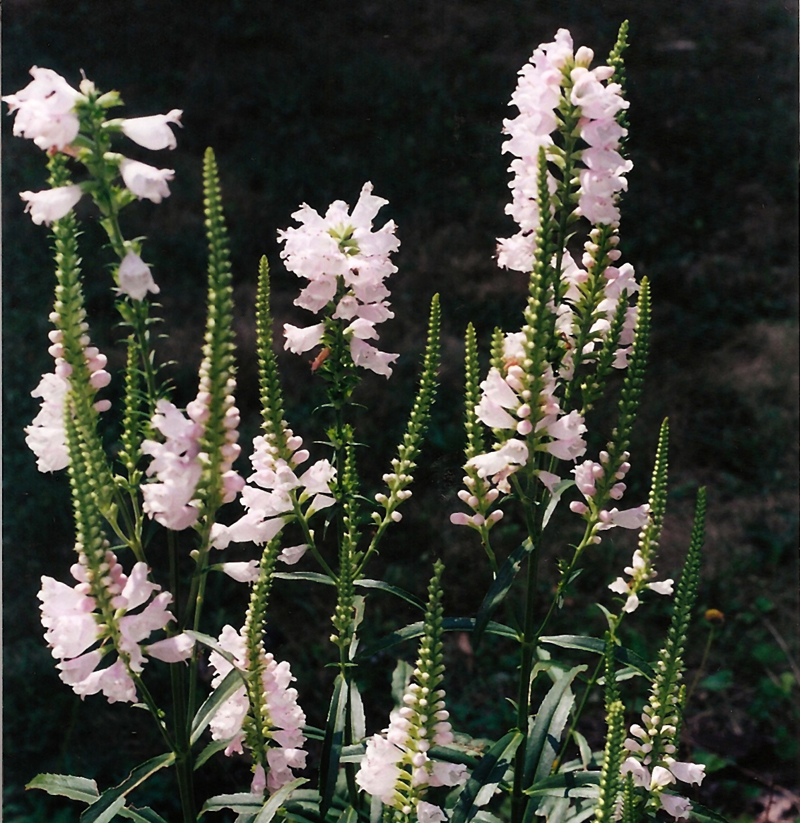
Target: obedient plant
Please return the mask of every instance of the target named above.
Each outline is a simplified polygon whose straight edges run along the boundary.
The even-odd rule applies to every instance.
[[[622,257],[619,213],[632,161],[627,157],[628,112],[623,61],[626,23],[606,63],[593,66],[594,53],[561,30],[521,69],[503,149],[512,156],[509,213],[519,229],[496,245],[498,266],[529,280],[518,328],[493,332],[485,375],[474,327],[466,328],[464,482],[450,520],[475,531],[488,561],[486,595],[476,615],[444,617],[444,564],[435,561],[426,602],[367,573],[408,498],[436,395],[441,307],[434,295],[418,386],[403,437],[378,490],[363,490],[363,457],[352,414],[362,379],[390,378],[397,355],[378,348],[379,325],[393,318],[388,283],[399,242],[393,220],[374,225],[386,202],[365,182],[352,208],[338,199],[322,213],[304,203],[278,235],[283,265],[303,283],[294,304],[316,316],[310,326],[283,325],[284,349],[307,358],[328,399],[317,411],[326,438],[318,440],[309,420],[292,423],[284,403],[270,300],[270,266],[261,260],[255,311],[262,429],[248,447],[249,471],[239,455],[231,264],[218,171],[210,148],[203,169],[208,258],[207,320],[196,395],[173,398],[153,347],[151,297],[160,293],[140,238],[125,239],[119,214],[143,197],[157,204],[168,196],[174,173],[123,156],[128,139],[151,151],[176,148],[181,111],[130,119],[108,116],[122,101],[84,78],[77,90],[52,70],[33,67],[30,85],[7,98],[16,135],[31,139],[48,156],[49,189],[21,194],[34,223],[50,225],[56,256],[56,281],[49,352],[56,362],[32,393],[43,405],[26,432],[40,472],[68,471],[75,527],[74,583],[44,576],[39,596],[45,636],[64,682],[83,698],[142,704],[165,745],[118,786],[99,790],[94,781],[67,775],[38,775],[29,786],[85,802],[81,821],[165,821],[156,810],[134,806],[135,790],[160,769],[174,768],[184,823],[208,811],[234,810],[240,823],[272,820],[418,823],[553,820],[643,821],[663,811],[675,819],[721,820],[672,788],[702,782],[704,771],[681,752],[680,729],[687,695],[680,683],[698,579],[705,502],[702,494],[665,644],[652,665],[623,646],[622,623],[640,618],[653,594],[670,597],[674,584],[657,573],[657,550],[666,509],[668,426],[661,426],[649,500],[622,502],[633,460],[631,435],[645,376],[651,312],[649,286]],[[453,629],[472,633],[473,647],[489,632],[518,645],[514,727],[482,751],[447,713],[443,636]],[[275,584],[295,589],[321,583],[336,591],[330,637],[331,699],[322,728],[312,726],[299,702],[290,665],[268,649],[269,600]],[[77,204],[91,199],[110,242],[111,289],[126,335],[125,367],[112,375],[92,336],[84,300]],[[369,597],[395,596],[422,609],[423,621],[400,628],[376,648],[402,655],[394,676],[400,697],[386,727],[364,713],[358,670],[374,664],[372,650],[361,648],[361,627],[369,624]],[[608,625],[602,637],[547,633],[553,618],[570,619],[567,594],[579,571],[609,549],[606,533],[613,527],[639,531],[639,546],[600,607]],[[207,575],[222,572],[230,586],[250,584],[248,610],[215,636],[208,634]],[[219,753],[245,758],[253,773],[249,788],[202,799],[194,775],[213,768]],[[542,599],[538,578],[546,533],[560,504],[564,527],[582,529],[580,540],[556,558],[559,577],[550,598]],[[578,728],[596,690],[604,693],[606,736],[589,742]],[[626,682],[633,676],[649,681],[649,700],[636,723]],[[150,687],[149,672],[162,663],[170,667],[170,700]],[[596,407],[610,404],[614,384],[620,386],[612,429],[605,431]],[[102,433],[112,415],[122,423],[117,448],[107,454]],[[492,531],[504,517],[524,532],[518,547],[496,546],[514,530]],[[169,556],[169,573],[161,580],[147,560],[158,551]],[[420,637],[413,668],[398,644]],[[101,395],[112,379],[120,382],[117,408]],[[558,649],[586,657],[578,666],[558,662]],[[185,580],[180,555],[187,546],[194,566]],[[207,659],[211,688],[197,675]],[[546,697],[534,705],[543,678]]]

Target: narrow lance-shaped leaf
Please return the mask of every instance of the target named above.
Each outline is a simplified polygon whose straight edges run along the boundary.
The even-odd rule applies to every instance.
[[[83,812],[80,819],[82,823],[104,823],[112,818],[104,816],[113,808],[117,810],[124,805],[124,796],[143,783],[154,774],[164,768],[173,765],[175,761],[175,754],[170,752],[151,759],[132,770],[128,777],[119,785],[102,793],[99,799]]]
[[[348,691],[344,678],[339,674],[336,678],[329,708],[321,756],[319,785],[320,797],[320,817],[324,818],[331,804],[339,770],[339,764],[343,742]]]
[[[529,538],[522,543],[504,561],[483,600],[477,614],[473,634],[473,644],[477,647],[487,626],[493,614],[505,598],[512,585],[521,567],[524,560],[533,550],[533,545]]]
[[[518,731],[512,731],[499,740],[483,757],[479,765],[473,772],[460,794],[451,816],[451,823],[469,823],[482,805],[490,799],[498,785],[513,762],[515,752],[524,739],[524,735]]]
[[[523,785],[527,786],[534,781],[543,778],[549,774],[557,752],[560,739],[574,700],[570,687],[576,676],[587,668],[584,664],[562,674],[552,686],[543,700],[535,717],[531,719],[526,746],[523,779]]]

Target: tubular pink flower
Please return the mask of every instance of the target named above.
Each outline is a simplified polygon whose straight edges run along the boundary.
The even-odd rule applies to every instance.
[[[19,194],[22,200],[26,201],[25,212],[30,213],[33,223],[37,225],[44,223],[48,225],[55,220],[59,220],[69,213],[82,196],[82,192],[79,185],[70,185],[37,192],[26,191]]]
[[[145,198],[155,203],[160,203],[162,199],[169,196],[170,192],[167,183],[173,179],[175,172],[169,169],[159,169],[144,163],[126,158],[122,158],[119,168],[124,182],[127,188],[140,199]]]
[[[124,134],[139,145],[151,150],[174,149],[177,144],[175,135],[168,124],[182,125],[180,121],[183,111],[175,109],[166,114],[124,119],[121,124],[121,128]]]
[[[153,279],[149,266],[134,251],[128,251],[120,265],[118,271],[119,293],[129,295],[133,300],[142,301],[148,292],[158,294],[160,289]]]

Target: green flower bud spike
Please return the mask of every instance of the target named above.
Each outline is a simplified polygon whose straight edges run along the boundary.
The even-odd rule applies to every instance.
[[[706,490],[702,487],[698,493],[694,522],[690,546],[675,596],[675,606],[665,645],[659,653],[649,706],[645,706],[644,712],[652,716],[657,715],[661,720],[659,733],[653,736],[651,757],[654,764],[666,754],[671,754],[677,744],[677,733],[680,720],[682,687],[680,683],[684,667],[683,655],[691,614],[696,598],[699,579],[701,552],[705,537]]]
[[[635,421],[643,386],[649,350],[650,316],[650,297],[649,282],[647,278],[643,278],[639,294],[637,323],[628,367],[624,380],[619,405],[618,421],[607,447],[609,457],[603,466],[606,470],[603,477],[598,481],[594,504],[598,510],[602,509],[609,498],[609,491],[616,481],[615,475],[628,456],[632,429]]]
[[[208,311],[197,402],[204,406],[204,430],[200,440],[200,452],[206,455],[203,474],[198,485],[198,497],[202,500],[203,528],[207,532],[218,508],[232,498],[231,491],[225,488],[225,475],[231,472],[231,466],[240,450],[236,443],[239,414],[234,401],[235,381],[232,281],[227,231],[222,211],[222,201],[217,167],[213,151],[209,147],[204,156],[204,187],[207,235],[209,252],[208,269]]]
[[[276,538],[267,543],[262,554],[259,578],[254,582],[243,630],[247,652],[247,693],[249,705],[248,714],[242,725],[247,747],[252,750],[254,758],[254,769],[257,764],[267,767],[267,741],[271,738],[272,726],[268,710],[263,678],[266,651],[263,642],[274,569],[280,549],[280,538]]]
[[[440,336],[441,312],[438,293],[432,297],[426,347],[418,389],[402,442],[398,447],[397,457],[391,461],[392,471],[382,476],[388,487],[388,493],[379,493],[375,498],[385,511],[372,513],[373,520],[378,527],[360,568],[360,572],[378,544],[389,523],[399,521],[402,515],[397,510],[402,502],[411,497],[411,491],[407,488],[413,480],[412,472],[416,467],[425,433],[427,429],[438,384],[438,371],[440,360]]]
[[[612,81],[620,85],[622,89],[621,95],[625,97],[626,74],[623,55],[628,46],[627,36],[629,29],[629,21],[625,19],[622,23],[619,30],[617,40],[608,58],[608,65],[614,69],[614,73],[612,77]],[[627,110],[623,109],[617,113],[617,122],[626,129],[628,126],[628,121]],[[627,153],[624,150],[626,137],[623,137],[620,142],[620,153],[625,157]]]

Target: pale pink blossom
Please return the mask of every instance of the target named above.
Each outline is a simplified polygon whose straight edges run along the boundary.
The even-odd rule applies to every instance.
[[[334,201],[323,216],[305,204],[291,216],[302,225],[279,232],[278,239],[284,246],[281,255],[288,270],[309,281],[295,301],[296,305],[315,313],[325,310],[343,286],[345,292],[339,299],[331,316],[335,319],[351,321],[343,330],[351,338],[350,353],[355,366],[366,368],[388,377],[391,373],[390,365],[398,355],[384,353],[362,341],[379,337],[374,326],[393,316],[387,300],[389,293],[384,281],[397,270],[388,257],[399,247],[392,220],[374,232],[372,223],[377,213],[388,201],[372,195],[372,183],[365,183],[352,213],[343,201]],[[322,324],[303,329],[287,324],[284,329],[287,339],[286,347],[297,353],[308,351],[320,343],[324,329]]]
[[[140,199],[145,198],[155,203],[159,203],[170,194],[168,183],[174,176],[174,170],[166,169],[159,169],[144,163],[126,158],[122,158],[119,168],[124,182],[127,188]]]
[[[434,805],[424,801],[419,801],[416,806],[417,820],[421,823],[443,823],[447,820],[446,816],[440,807]]]
[[[284,326],[284,333],[286,340],[284,348],[296,354],[300,354],[310,350],[320,344],[325,330],[325,324],[321,323],[308,327],[302,328],[286,323]]]
[[[663,793],[660,796],[661,807],[676,820],[681,820],[688,819],[692,808],[692,804],[687,798]]]
[[[153,416],[152,425],[166,438],[164,443],[147,440],[142,443],[142,453],[152,456],[153,460],[147,470],[147,476],[157,475],[158,481],[143,485],[142,490],[144,500],[143,511],[169,529],[182,530],[191,526],[197,521],[199,513],[197,504],[194,500],[195,490],[202,473],[202,467],[198,459],[199,451],[199,439],[203,430],[201,424],[186,418],[170,401],[160,400],[156,407],[157,413]]]
[[[171,124],[181,126],[180,119],[182,115],[182,110],[175,109],[165,114],[124,119],[120,125],[124,134],[138,144],[150,150],[174,149],[177,144],[175,135],[168,125]]]
[[[278,560],[288,565],[295,565],[305,554],[309,548],[307,544],[301,544],[294,546],[284,548],[278,557]]]
[[[44,375],[31,395],[42,399],[40,411],[29,426],[25,428],[27,445],[37,457],[37,467],[40,472],[52,472],[65,468],[69,463],[69,455],[66,441],[65,418],[65,403],[69,387],[68,380],[53,373]]]
[[[260,572],[258,561],[254,560],[248,561],[220,563],[220,567],[223,572],[238,582],[242,582],[253,583],[258,579]]]
[[[34,66],[29,70],[34,79],[23,89],[16,93],[2,98],[9,106],[9,113],[15,113],[14,135],[32,139],[39,148],[46,150],[53,148],[61,151],[77,137],[79,130],[79,120],[74,107],[86,97],[70,86],[64,78],[53,70]]]
[[[127,252],[120,265],[118,271],[119,293],[129,295],[133,300],[142,301],[148,292],[158,294],[160,289],[153,279],[149,266],[145,264],[141,257],[131,250]]]
[[[150,601],[151,595],[160,590],[160,586],[149,582],[147,564],[140,562],[135,564],[129,577],[125,575],[113,552],[106,550],[101,576],[95,571],[89,576],[89,560],[84,554],[70,570],[73,578],[79,582],[73,588],[44,575],[40,592],[42,623],[46,630],[45,636],[54,657],[59,658],[60,678],[82,697],[102,691],[110,702],[120,701],[133,702],[136,698],[136,690],[130,672],[141,672],[148,654],[168,662],[183,660],[191,653],[192,641],[181,635],[151,644],[145,643],[152,633],[162,629],[174,618],[167,608],[173,597],[167,592],[160,592]],[[102,586],[116,612],[112,623],[105,622],[91,593],[96,591]],[[113,649],[124,654],[125,660],[121,657],[105,668],[97,669],[101,662]],[[149,600],[139,613],[131,613]],[[97,642],[102,643],[98,649],[90,650]]]
[[[33,223],[37,225],[44,223],[48,225],[55,220],[59,220],[69,213],[82,196],[81,188],[77,185],[70,185],[37,192],[26,191],[20,193],[20,197],[26,202],[25,212],[30,213]]]

